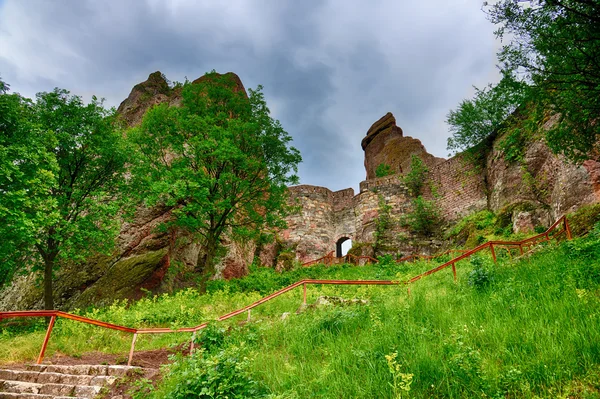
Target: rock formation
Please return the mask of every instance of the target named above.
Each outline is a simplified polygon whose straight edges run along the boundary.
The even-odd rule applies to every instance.
[[[396,119],[390,111],[370,127],[361,144],[365,154],[365,160],[364,162],[368,180],[376,177],[375,171],[379,165],[384,164],[389,165],[394,173],[405,173],[410,171],[410,164],[412,155],[415,155],[422,159],[430,168],[445,160],[444,159],[435,157],[427,152],[425,148],[419,140],[411,137],[405,137],[401,128],[396,125]]]

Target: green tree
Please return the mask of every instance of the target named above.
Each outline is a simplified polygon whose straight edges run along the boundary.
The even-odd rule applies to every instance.
[[[287,197],[287,185],[297,183],[297,166],[301,159],[298,151],[289,145],[291,138],[277,121],[271,118],[260,86],[247,96],[244,90],[239,89],[231,75],[220,75],[212,71],[200,83],[183,85],[181,108],[162,104],[154,107],[145,116],[140,126],[128,133],[140,152],[134,171],[140,182],[148,206],[164,205],[172,209],[173,219],[165,228],[180,230],[195,237],[203,247],[197,262],[197,270],[202,273],[202,282],[214,274],[216,261],[220,253],[220,242],[224,233],[248,238],[256,236],[263,226],[282,226]]]
[[[57,165],[49,149],[55,142],[52,135],[38,128],[33,122],[33,103],[17,94],[8,94],[8,85],[0,81],[0,156],[0,229],[0,285],[7,283],[15,271],[29,259],[36,257],[31,244],[36,240],[36,232],[45,226],[48,220],[54,220],[56,215],[53,211],[54,201],[46,195],[56,183],[55,174]]]
[[[44,272],[44,300],[46,309],[53,309],[53,272],[63,263],[83,260],[89,255],[97,251],[108,251],[112,246],[119,226],[117,214],[119,210],[118,187],[122,180],[127,151],[121,133],[114,125],[113,112],[107,111],[95,97],[87,106],[80,97],[71,95],[68,91],[56,89],[52,92],[38,94],[36,104],[21,99],[21,108],[13,107],[11,129],[2,129],[2,150],[5,154],[2,165],[2,211],[8,215],[9,223],[1,227],[3,234],[13,230],[11,243],[1,246],[2,258],[11,258],[10,251],[20,250],[35,267],[41,266]],[[30,254],[33,247],[38,256]]]
[[[442,222],[442,218],[439,209],[434,201],[425,200],[422,196],[419,196],[411,200],[411,202],[414,210],[406,215],[405,221],[412,230],[422,235],[429,236],[436,232],[437,229]]]
[[[524,103],[530,92],[530,88],[526,83],[517,80],[510,74],[505,74],[497,85],[489,85],[483,89],[475,88],[476,92],[473,99],[463,100],[456,109],[449,112],[446,121],[450,127],[451,136],[448,140],[448,149],[457,151],[466,149],[475,146],[484,140],[497,130],[516,109],[520,105]]]
[[[504,78],[499,84],[477,92],[474,99],[463,101],[455,111],[451,111],[447,120],[451,128],[452,136],[448,143],[448,149],[462,149],[475,145],[500,126],[505,117],[517,106],[526,104],[533,121],[539,126],[546,122],[549,116],[554,115],[558,119],[546,132],[546,142],[555,153],[562,153],[572,160],[577,161],[599,157],[600,124],[597,119],[600,112],[600,16],[600,2],[593,0],[546,0],[517,2],[512,0],[501,0],[492,5],[483,4],[491,22],[499,27],[495,34],[507,43],[498,54]]]
[[[403,177],[403,181],[409,190],[410,194],[414,197],[418,197],[421,194],[427,178],[428,169],[426,165],[421,158],[413,154],[411,158],[411,164],[410,166],[411,170]]]
[[[561,153],[576,161],[585,159],[592,155],[599,156],[598,142],[600,131],[598,120],[600,113],[600,3],[595,0],[556,0],[525,2],[520,3],[504,0],[490,7],[488,12],[491,22],[500,26],[496,36],[509,41],[498,55],[505,71],[516,71],[536,86],[536,104],[545,112],[539,112],[540,121],[548,112],[558,113],[559,117],[558,123],[547,132],[547,142],[554,151]]]

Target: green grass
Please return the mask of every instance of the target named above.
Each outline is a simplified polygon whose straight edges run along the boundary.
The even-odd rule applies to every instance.
[[[245,314],[231,321],[215,324],[197,338],[203,348],[192,357],[178,357],[173,365],[165,370],[163,383],[150,393],[142,390],[134,397],[173,398],[204,397],[337,398],[467,398],[480,397],[503,398],[600,398],[600,231],[598,227],[585,238],[546,247],[529,256],[516,260],[501,257],[496,265],[486,256],[458,263],[458,282],[454,282],[450,268],[413,284],[410,297],[403,286],[308,286],[308,304],[323,295],[367,299],[369,304],[359,305],[309,307],[296,314],[302,299],[302,288],[290,292],[252,311],[252,320],[247,324]],[[269,269],[255,269],[247,278],[226,282],[214,282],[206,296],[189,289],[174,295],[145,299],[132,304],[120,302],[106,308],[81,312],[88,316],[131,326],[180,326],[196,324],[252,302],[265,294],[303,278],[374,279],[404,279],[432,267],[435,263],[420,262],[416,264],[320,267],[278,274]],[[99,350],[126,355],[131,337],[59,319],[49,349],[50,353],[58,351],[74,355],[90,350]],[[28,326],[5,328],[0,336],[0,360],[33,360],[43,336],[43,323]],[[189,340],[191,334],[172,334],[160,336],[141,336],[136,349],[148,349],[174,345]],[[283,312],[292,312],[285,320],[280,319]]]

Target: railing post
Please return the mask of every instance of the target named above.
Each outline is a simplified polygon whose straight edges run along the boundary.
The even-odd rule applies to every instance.
[[[452,269],[455,283],[457,280],[457,275],[455,263],[452,263]]]
[[[496,254],[494,248],[493,244],[494,243],[490,242],[490,248],[491,252],[494,262],[497,262]]]
[[[519,244],[520,254],[523,255],[524,253],[523,249],[522,244]]]
[[[247,322],[250,322],[251,320],[251,309],[248,309],[247,314]]]
[[[131,366],[133,356],[135,345],[137,338],[137,332],[133,334],[133,336],[130,351],[127,365],[130,366]]]
[[[410,285],[407,285],[407,293],[410,298],[411,294]]]
[[[572,239],[572,235],[570,227],[566,217],[564,219],[564,226],[566,231],[567,239],[570,240]]]
[[[50,336],[56,319],[56,315],[55,315],[51,317],[47,330],[41,350],[36,363],[41,364],[43,360]]]
[[[192,355],[194,348],[194,343],[196,336],[196,331],[194,331],[192,335],[190,347],[190,355]]]
[[[303,305],[306,305],[307,293],[307,284],[305,283],[303,283]]]

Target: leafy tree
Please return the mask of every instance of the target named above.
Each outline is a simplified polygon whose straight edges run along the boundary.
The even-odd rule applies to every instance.
[[[600,3],[595,0],[554,0],[519,3],[507,0],[503,0],[489,8],[490,21],[501,26],[496,35],[509,41],[498,55],[503,69],[520,73],[536,86],[536,102],[542,110],[558,113],[559,117],[558,123],[547,133],[547,142],[554,151],[563,153],[574,160],[583,160],[592,155],[599,156],[598,142],[600,131],[598,120],[600,113]],[[545,114],[540,112],[540,120]]]
[[[422,194],[422,190],[426,180],[428,169],[426,165],[421,158],[413,154],[411,158],[411,170],[404,176],[403,181],[409,190],[411,195],[414,197],[417,197]]]
[[[447,116],[453,135],[448,144],[449,149],[461,149],[474,145],[499,126],[504,116],[525,100],[536,124],[542,125],[552,113],[558,119],[546,133],[546,141],[554,152],[563,154],[575,161],[599,157],[600,124],[597,119],[600,112],[600,16],[600,3],[595,0],[551,0],[525,1],[501,0],[490,6],[485,5],[490,21],[499,26],[496,36],[508,42],[497,55],[504,75],[517,77],[509,85],[499,84],[477,92],[475,98],[461,103],[458,109]]]
[[[8,282],[17,268],[35,255],[30,244],[35,241],[35,235],[48,221],[54,219],[53,201],[46,195],[56,182],[54,174],[58,166],[48,148],[54,144],[53,136],[40,129],[33,123],[33,103],[17,94],[8,94],[8,85],[0,81],[0,145],[0,221],[0,274],[0,285]]]
[[[180,229],[198,239],[203,249],[197,261],[197,270],[202,273],[203,282],[214,274],[216,261],[220,253],[220,241],[225,233],[249,238],[259,233],[262,226],[282,226],[287,196],[287,185],[298,182],[295,173],[301,158],[297,149],[287,146],[292,139],[283,129],[279,122],[271,118],[260,86],[247,97],[245,91],[239,89],[231,75],[220,75],[212,71],[196,84],[187,83],[183,86],[181,107],[173,107],[163,104],[154,107],[145,116],[140,126],[128,133],[140,152],[133,174],[140,179],[142,192],[149,206],[162,205],[172,208],[173,219],[166,227],[170,229]]]
[[[482,90],[475,87],[476,93],[473,99],[461,101],[457,109],[449,112],[446,121],[449,125],[452,135],[448,140],[448,150],[463,150],[475,146],[484,140],[500,127],[511,114],[516,110],[519,105],[523,104],[529,93],[529,86],[525,83],[517,80],[510,74],[505,74],[499,83],[495,85],[489,85]]]
[[[427,236],[431,235],[436,232],[442,221],[442,218],[439,210],[435,202],[426,200],[421,195],[411,201],[413,207],[413,211],[405,216],[405,221],[412,230],[420,234]]]
[[[10,86],[0,79],[0,94],[5,94],[9,91],[10,87]]]
[[[394,173],[390,165],[383,163],[382,163],[378,165],[376,169],[375,174],[377,178],[391,175]]]
[[[123,174],[126,152],[121,132],[114,127],[112,113],[103,108],[101,102],[95,98],[85,106],[80,97],[71,95],[65,90],[56,89],[52,92],[38,94],[36,104],[23,100],[19,118],[19,107],[14,107],[11,128],[6,130],[2,129],[3,149],[6,155],[2,164],[2,209],[8,216],[9,223],[0,229],[17,232],[9,245],[0,247],[4,258],[10,257],[10,250],[20,250],[36,266],[42,266],[44,273],[44,300],[46,309],[53,309],[53,271],[65,262],[82,260],[95,251],[109,249],[114,242],[113,237],[118,231],[117,214],[120,202],[115,201]],[[31,254],[31,248],[35,248],[37,258]]]

